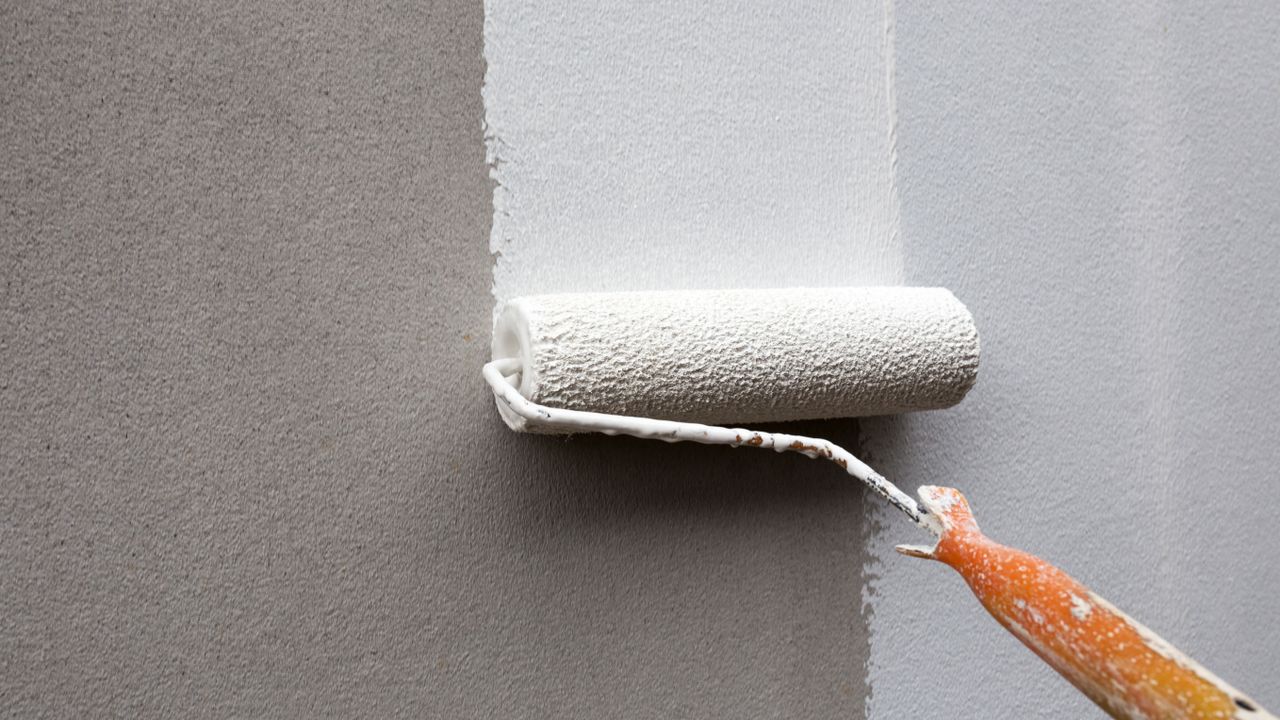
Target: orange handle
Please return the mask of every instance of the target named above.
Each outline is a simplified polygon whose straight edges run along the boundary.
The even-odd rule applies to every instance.
[[[990,614],[1006,629],[1114,718],[1126,720],[1201,719],[1277,720],[1269,712],[1055,566],[1031,554],[996,543],[982,535],[962,494],[951,488],[927,486],[919,490],[922,503],[938,521],[941,533],[936,547],[898,546],[900,553],[941,561],[958,571]]]

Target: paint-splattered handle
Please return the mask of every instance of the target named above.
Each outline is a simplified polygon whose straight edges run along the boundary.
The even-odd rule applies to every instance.
[[[936,547],[900,546],[900,553],[942,561],[959,572],[992,617],[1109,714],[1122,720],[1197,719],[1276,720],[1275,716],[1061,570],[1037,556],[993,542],[980,532],[964,496],[954,489],[926,486],[918,491],[923,504],[940,522],[942,531]]]

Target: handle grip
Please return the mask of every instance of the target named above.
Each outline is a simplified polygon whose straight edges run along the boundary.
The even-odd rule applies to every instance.
[[[1275,716],[1057,567],[1029,553],[994,542],[980,532],[964,496],[952,488],[925,486],[918,491],[924,507],[937,518],[941,533],[936,547],[898,546],[899,553],[941,561],[958,571],[988,612],[1013,635],[1114,718],[1125,720],[1194,719],[1276,720]]]

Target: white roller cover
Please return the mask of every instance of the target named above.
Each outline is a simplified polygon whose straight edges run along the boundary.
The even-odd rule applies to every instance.
[[[950,291],[940,288],[863,287],[843,288],[594,293],[527,296],[508,301],[494,329],[493,358],[518,358],[523,368],[515,384],[527,399],[550,407],[715,424],[879,415],[949,407],[959,402],[975,382],[979,361],[979,340],[971,314]],[[529,427],[499,402],[504,419],[514,430],[549,430]]]

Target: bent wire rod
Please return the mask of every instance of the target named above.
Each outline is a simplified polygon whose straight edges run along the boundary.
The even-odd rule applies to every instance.
[[[491,361],[484,366],[483,375],[496,397],[516,414],[534,424],[555,426],[568,431],[586,431],[673,442],[686,441],[704,444],[768,448],[780,452],[796,452],[811,458],[823,458],[831,461],[862,482],[906,515],[917,525],[939,536],[942,530],[935,518],[912,498],[845,449],[825,439],[667,420],[661,420],[547,407],[533,402],[524,397],[507,377],[521,372],[519,359],[509,358]]]

